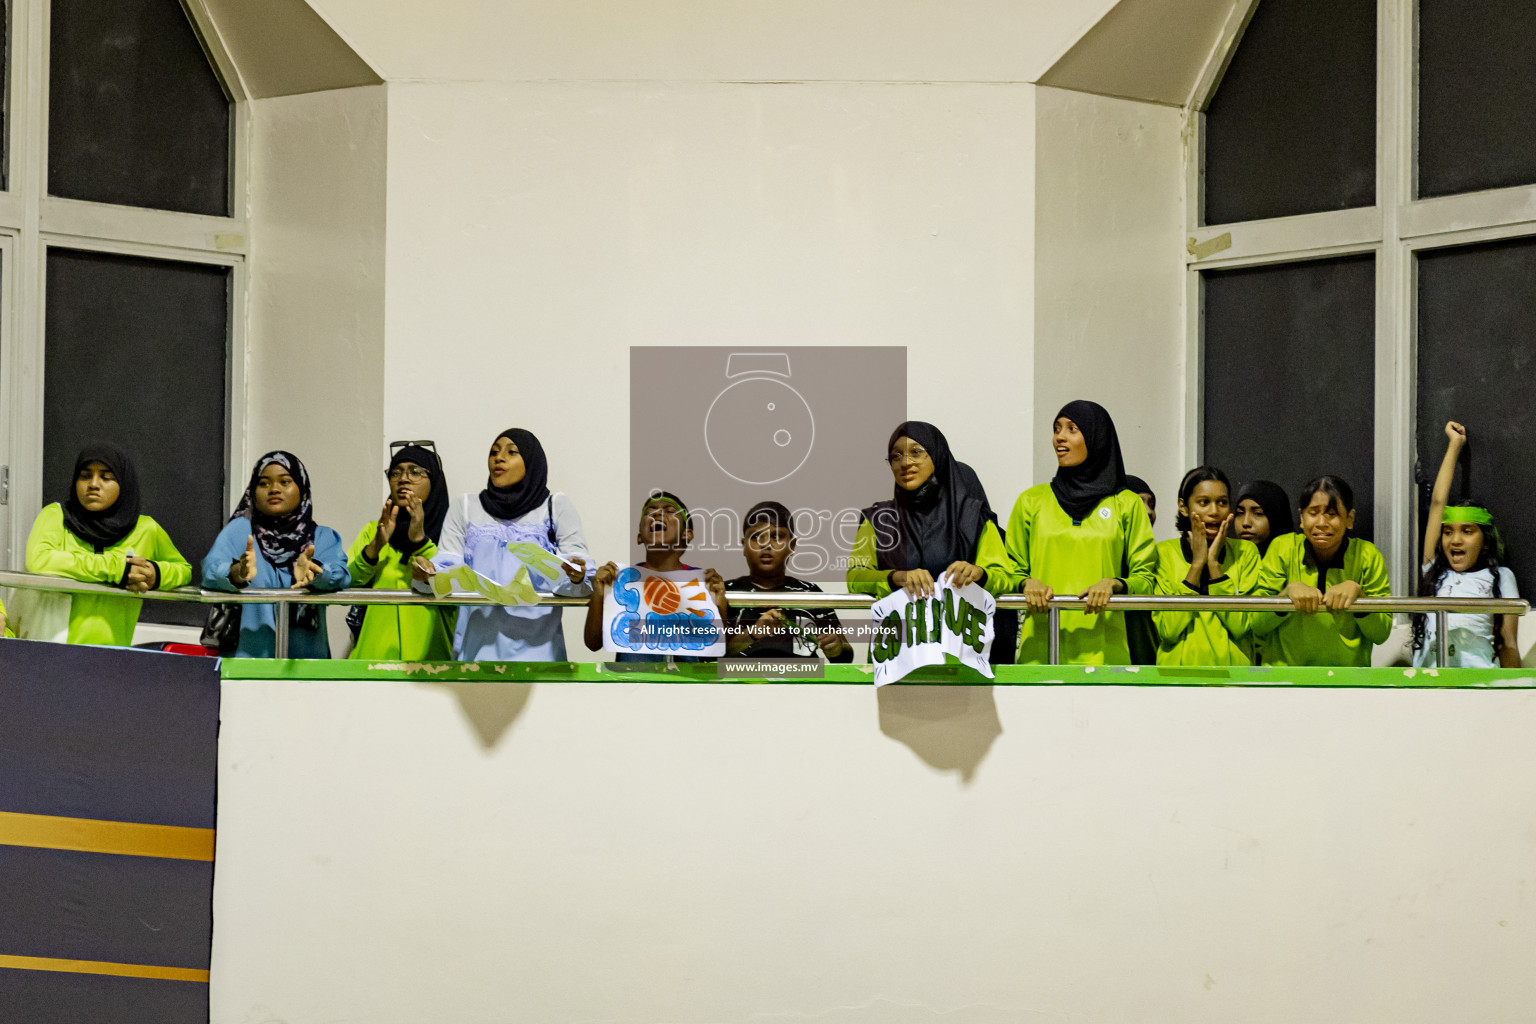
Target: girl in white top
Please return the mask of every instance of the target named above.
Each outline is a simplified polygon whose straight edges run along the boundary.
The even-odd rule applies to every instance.
[[[1445,428],[1449,443],[1434,486],[1424,539],[1424,570],[1419,589],[1420,596],[1499,598],[1519,597],[1512,571],[1500,564],[1501,544],[1489,509],[1471,500],[1448,506],[1447,500],[1458,457],[1467,440],[1466,428],[1452,420]],[[1456,613],[1448,615],[1448,667],[1517,668],[1521,665],[1517,641],[1518,616]],[[1435,615],[1414,615],[1414,665],[1422,667],[1439,667]]]
[[[429,574],[465,565],[497,584],[507,585],[525,563],[507,549],[508,542],[530,542],[560,556],[567,563],[556,579],[548,579],[529,566],[532,583],[537,590],[562,596],[589,597],[593,570],[576,508],[567,495],[547,488],[547,462],[540,442],[530,431],[514,428],[502,432],[494,441],[488,457],[489,485],[477,494],[463,494],[449,509]],[[466,606],[459,609],[453,640],[453,657],[465,661],[567,661],[560,606],[525,606]]]

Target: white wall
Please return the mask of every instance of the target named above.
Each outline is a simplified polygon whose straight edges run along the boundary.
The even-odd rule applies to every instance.
[[[1076,1019],[1111,1024],[1348,1021],[1398,1024],[1527,1020],[1536,997],[1536,901],[1532,897],[1536,695],[1529,691],[1344,690],[1006,686],[993,688],[810,685],[472,684],[229,681],[223,695],[211,1021],[217,1024],[367,1020],[376,1024],[543,1022],[831,1022],[997,1024]]]
[[[1033,101],[1027,86],[961,85],[493,84],[390,84],[388,287],[384,422],[387,435],[438,439],[455,491],[484,486],[484,453],[499,429],[516,424],[538,432],[551,460],[551,485],[574,496],[597,558],[624,558],[633,532],[635,510],[628,508],[628,352],[631,345],[907,345],[910,382],[908,413],[943,425],[956,449],[1000,493],[1023,486],[1019,433],[1030,430]],[[568,623],[572,652],[581,645]]]
[[[1071,375],[1033,339],[1075,316],[1086,288],[1099,291],[1094,358],[1119,359],[1118,323],[1182,338],[1176,304],[1166,324],[1146,301],[1179,259],[1162,248],[1164,220],[1177,217],[1178,189],[1162,197],[1145,173],[1177,183],[1177,127],[1168,111],[1048,90],[1053,107],[1036,113],[1035,78],[1111,5],[1104,0],[821,5],[760,3],[633,5],[316,0],[314,8],[389,81],[383,410],[345,398],[353,418],[315,431],[349,453],[347,516],[348,532],[370,515],[377,482],[365,464],[392,438],[431,437],[439,441],[454,491],[478,489],[488,441],[509,424],[534,428],[550,452],[552,484],[575,498],[597,558],[623,557],[634,515],[627,506],[627,351],[632,344],[907,345],[910,415],[940,423],[958,454],[977,469],[1002,513],[1040,474],[1044,428],[1035,401]],[[1163,439],[1178,439],[1178,401],[1155,402],[1132,382],[1118,407],[1129,460],[1145,476]],[[1122,214],[1100,217],[1098,195],[1137,188]],[[270,435],[271,416],[256,411],[251,440]],[[1070,289],[1037,310],[1036,288]],[[1142,276],[1128,294],[1117,290],[1121,270]],[[1045,245],[1062,264],[1040,268],[1034,254]],[[287,302],[297,323],[308,315],[306,304]]]
[[[1145,478],[1159,498],[1158,538],[1172,537],[1177,485],[1189,466],[1184,448],[1183,183],[1180,112],[1174,108],[1045,87],[1036,89],[1037,114],[1035,372],[1036,429],[1042,440],[1034,449],[1035,478],[1045,481],[1056,467],[1047,442],[1050,417],[1069,400],[1087,398],[1103,404],[1114,418],[1129,473]]]
[[[363,523],[377,516],[385,492],[383,432],[384,356],[386,90],[382,85],[252,101],[251,106],[251,266],[247,374],[248,414],[241,473],[231,490],[239,492],[255,458],[274,447],[292,451],[304,460],[312,478],[317,522],[337,529],[348,544]],[[344,609],[329,618],[334,650],[345,650]]]

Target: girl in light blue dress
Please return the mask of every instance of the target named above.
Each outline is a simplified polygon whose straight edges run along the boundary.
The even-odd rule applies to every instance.
[[[525,563],[506,548],[509,542],[532,543],[561,557],[566,563],[553,579],[528,566],[533,588],[561,596],[588,597],[594,571],[575,506],[566,494],[548,490],[546,457],[538,439],[528,430],[513,428],[499,433],[488,454],[488,486],[477,494],[462,494],[450,507],[431,566],[436,573],[466,566],[498,585],[509,584]],[[459,609],[453,640],[453,657],[465,661],[567,661],[560,606],[523,606],[466,606]]]
[[[258,460],[249,483],[232,516],[202,562],[202,587],[233,592],[250,587],[261,589],[288,589],[298,586],[320,593],[345,589],[350,582],[346,551],[339,533],[314,521],[310,480],[302,462],[294,454],[280,450],[267,453]],[[322,659],[331,657],[323,606],[311,604],[291,604],[284,606],[290,622],[289,658]],[[237,657],[272,658],[275,654],[276,604],[241,604]]]

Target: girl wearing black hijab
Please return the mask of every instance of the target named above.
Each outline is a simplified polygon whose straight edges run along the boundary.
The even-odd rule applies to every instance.
[[[26,548],[26,571],[121,587],[132,594],[187,585],[192,569],[157,522],[140,512],[140,494],[135,468],[127,453],[109,444],[92,444],[79,453],[63,500],[45,507],[34,522]],[[130,646],[142,601],[109,596],[22,591],[15,601],[15,626],[19,637],[83,644]]]
[[[404,443],[393,452],[386,476],[390,491],[377,521],[366,524],[348,551],[348,566],[354,587],[401,590],[411,589],[413,564],[419,559],[428,561],[435,555],[450,504],[445,477],[438,454],[425,443]],[[450,659],[453,608],[442,606],[370,606],[355,606],[347,618],[357,637],[350,658],[380,661],[433,661]]]
[[[947,573],[953,586],[978,583],[993,594],[1008,593],[1017,586],[1004,551],[1002,537],[980,481],[970,466],[954,460],[942,431],[926,422],[911,421],[900,424],[890,436],[886,457],[894,477],[893,498],[864,508],[850,559],[847,580],[850,592],[871,594],[878,599],[901,587],[916,598],[931,595],[935,581]]]
[[[1257,544],[1261,558],[1267,551],[1270,543],[1274,538],[1295,532],[1290,502],[1283,489],[1278,484],[1264,480],[1247,482],[1239,487],[1232,505],[1234,520],[1232,528],[1233,536]]]
[[[1053,422],[1052,445],[1059,468],[1051,481],[1031,488],[1019,496],[1008,523],[1006,547],[1031,612],[1045,612],[1056,593],[1085,597],[1090,611],[1060,614],[1060,654],[1063,664],[1130,664],[1130,655],[1123,615],[1104,611],[1111,594],[1150,595],[1155,586],[1156,554],[1151,525],[1141,498],[1127,489],[1127,479],[1113,421],[1104,408],[1090,401],[1073,401],[1062,408]],[[1048,662],[1049,628],[1045,616],[1031,613],[1022,624],[1019,663]]]
[[[595,566],[589,556],[578,512],[568,496],[547,486],[548,465],[539,439],[526,429],[510,428],[497,435],[488,453],[488,484],[482,491],[463,495],[450,506],[430,569],[433,573],[465,566],[498,586],[510,583],[525,563],[507,548],[508,543],[531,543],[559,556],[565,563],[552,579],[527,565],[535,590],[573,597],[589,597]],[[567,661],[560,606],[521,605],[517,606],[461,606],[452,638],[452,657],[467,661]]]
[[[304,465],[294,454],[276,449],[258,458],[242,498],[202,562],[202,587],[235,592],[250,587],[258,589],[308,589],[315,592],[331,592],[347,588],[350,582],[346,553],[339,533],[314,521],[311,483]],[[284,605],[289,618],[289,658],[326,659],[331,656],[323,607],[311,604]],[[272,658],[275,654],[277,605],[267,604],[240,604],[240,633],[235,657]]]

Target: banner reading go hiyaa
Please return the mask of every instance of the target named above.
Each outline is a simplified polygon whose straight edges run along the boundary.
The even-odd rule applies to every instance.
[[[722,657],[726,651],[724,625],[699,570],[660,572],[633,566],[620,566],[614,583],[604,595],[603,649],[612,652],[709,657]]]
[[[935,581],[933,597],[913,600],[903,589],[896,591],[872,605],[872,614],[879,628],[870,649],[876,687],[897,681],[919,667],[944,664],[948,654],[988,678],[994,678],[988,659],[994,636],[995,599],[975,583],[956,589],[942,578]]]

